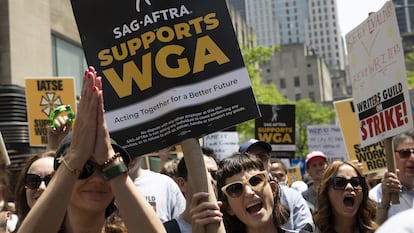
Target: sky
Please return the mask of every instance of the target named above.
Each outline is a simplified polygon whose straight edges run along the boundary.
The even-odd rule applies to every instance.
[[[337,0],[338,11],[339,15],[339,22],[342,36],[345,37],[345,35],[361,23],[368,17],[368,13],[379,10],[387,1],[385,0]]]

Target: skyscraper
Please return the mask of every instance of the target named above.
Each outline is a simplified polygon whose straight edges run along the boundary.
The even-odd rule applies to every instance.
[[[336,0],[234,0],[227,0],[232,4],[246,17],[246,21],[255,29],[257,38],[257,44],[262,45],[273,45],[278,44],[282,45],[297,44],[302,43],[314,50],[317,55],[321,56],[330,69],[341,70],[345,70],[345,53],[343,40],[341,36],[337,14]]]
[[[413,33],[414,31],[414,0],[393,0],[393,2],[395,6],[396,14],[398,22],[399,29],[401,34],[409,33]]]

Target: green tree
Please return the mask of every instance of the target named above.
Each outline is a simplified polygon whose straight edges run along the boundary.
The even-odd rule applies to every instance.
[[[295,102],[289,100],[282,96],[273,83],[265,84],[262,82],[261,71],[258,64],[268,62],[270,58],[278,47],[273,47],[257,46],[250,49],[242,45],[242,54],[251,82],[253,91],[258,104],[296,104],[296,143],[297,147],[296,154],[300,157],[307,152],[307,125],[317,125],[328,124],[335,118],[335,112],[327,107],[325,107],[318,103],[311,102],[310,99],[305,99]],[[242,142],[254,137],[254,120],[250,120],[237,126],[237,130],[239,133],[239,140]]]
[[[252,87],[256,100],[258,104],[285,104],[290,102],[280,94],[276,87],[273,83],[267,84],[263,84],[260,70],[258,66],[259,63],[263,63],[268,61],[273,54],[277,47],[256,46],[250,49],[245,46],[242,46],[242,53],[246,68],[248,72],[251,82]],[[243,142],[251,138],[254,138],[254,120],[251,120],[238,125],[237,126],[237,130],[239,133],[239,138],[241,142]]]
[[[412,68],[410,67],[414,67],[414,52],[410,52],[408,52],[407,54],[406,52],[405,58],[407,73],[407,84],[409,89],[413,88],[414,86],[414,71],[410,69]],[[414,47],[413,46],[413,51],[414,51]]]
[[[296,130],[297,134],[296,139],[296,157],[302,157],[308,153],[308,144],[307,125],[323,125],[330,124],[336,115],[335,111],[328,107],[324,106],[320,104],[314,103],[309,99],[303,99],[296,102]]]

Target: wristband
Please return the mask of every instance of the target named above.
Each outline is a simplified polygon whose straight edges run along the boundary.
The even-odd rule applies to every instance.
[[[68,118],[68,123],[71,124],[72,124],[73,120],[75,117],[75,115],[70,105],[62,105],[58,106],[52,110],[49,116],[51,128],[56,129],[55,119],[60,113],[64,112],[68,112],[67,116]]]
[[[119,161],[113,163],[114,165],[108,168],[104,169],[101,170],[101,174],[103,178],[107,181],[108,181],[118,176],[127,172],[128,172],[128,169],[122,159],[123,158],[119,158]]]

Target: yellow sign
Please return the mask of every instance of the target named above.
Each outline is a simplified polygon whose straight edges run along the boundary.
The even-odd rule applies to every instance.
[[[26,102],[29,127],[30,145],[33,146],[47,146],[47,128],[50,124],[49,115],[55,107],[62,105],[70,105],[76,113],[76,104],[74,84],[74,77],[52,77],[50,78],[25,78],[26,90]]]
[[[288,184],[289,188],[291,186],[293,182],[297,181],[301,181],[302,179],[301,173],[300,171],[300,167],[298,166],[294,167],[292,167],[288,169],[288,175],[287,173],[288,179]]]
[[[379,171],[383,172],[386,168],[386,158],[384,149],[384,145],[381,141],[370,145],[366,147],[361,147],[358,130],[358,125],[357,118],[353,109],[352,99],[347,99],[340,101],[334,102],[337,114],[342,131],[343,136],[348,153],[350,161],[357,160],[362,163],[363,169],[363,173],[366,174]]]

